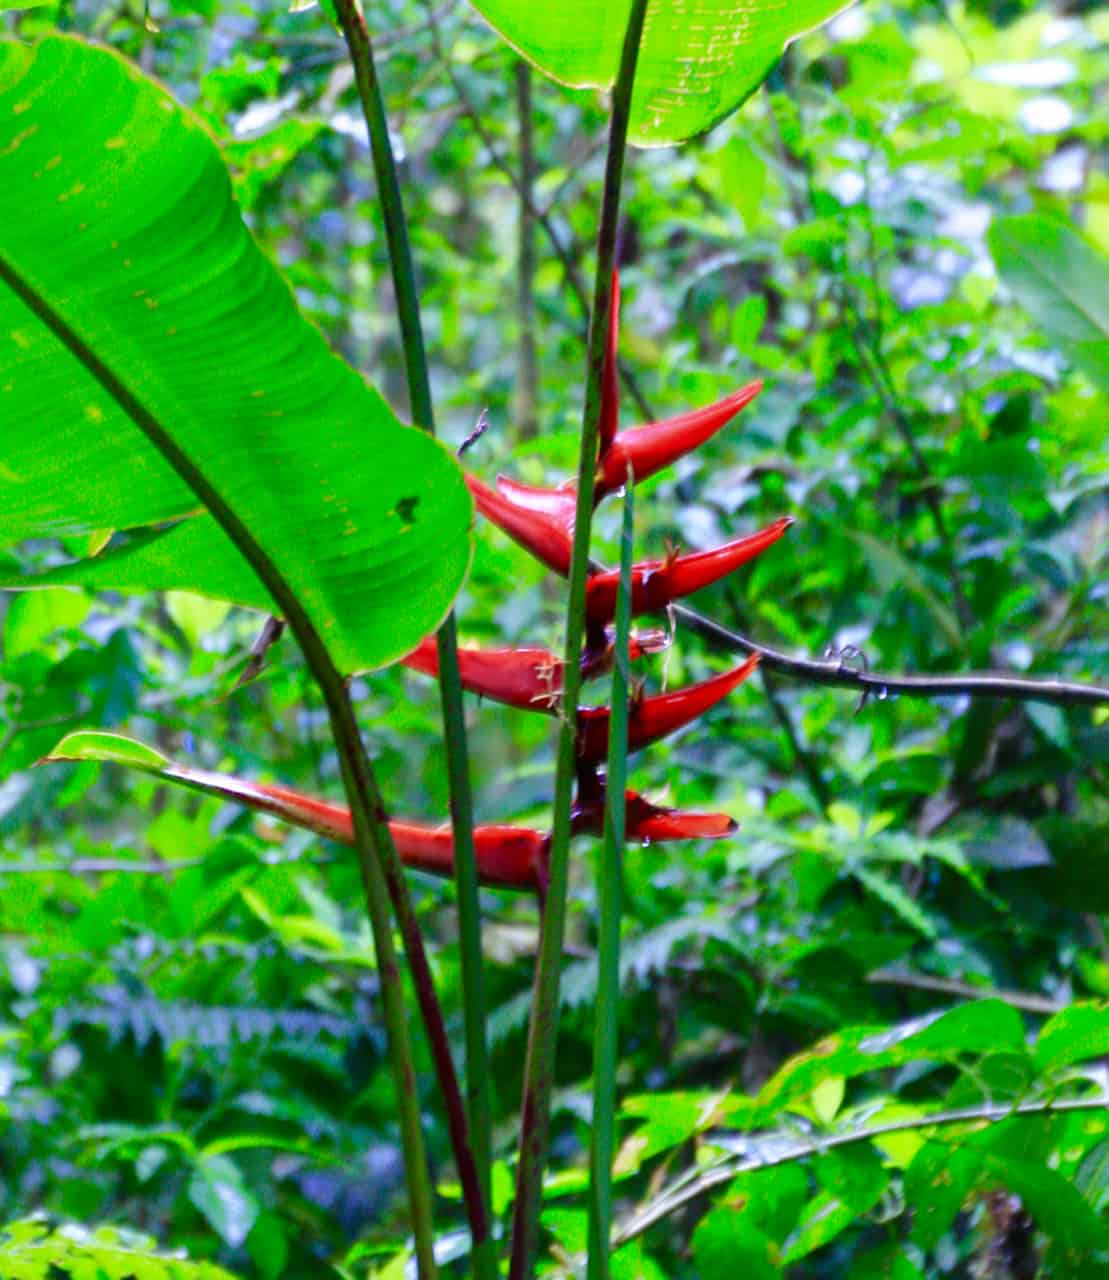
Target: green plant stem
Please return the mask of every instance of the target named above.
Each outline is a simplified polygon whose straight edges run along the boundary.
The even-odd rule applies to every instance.
[[[580,654],[584,629],[584,607],[594,495],[604,351],[610,309],[622,178],[633,84],[647,0],[632,0],[613,100],[598,239],[594,299],[589,334],[585,400],[578,471],[576,514],[567,613],[562,708],[560,722],[549,873],[526,1054],[510,1272],[511,1280],[527,1280],[534,1272],[544,1165],[546,1157],[553,1083],[561,963],[567,901],[571,803],[576,767],[576,710],[580,684]]]
[[[604,827],[599,884],[598,981],[595,1015],[593,1069],[594,1077],[590,1161],[588,1280],[608,1280],[610,1273],[610,1243],[612,1220],[612,1170],[615,1141],[615,1110],[620,998],[620,940],[622,901],[623,852],[626,830],[626,787],[630,670],[629,651],[634,515],[633,478],[630,471],[625,493],[620,552],[620,573],[615,616],[614,660],[611,688]]]
[[[463,1103],[429,969],[426,975],[427,991],[417,984],[446,1107],[456,1161],[471,1229],[474,1274],[480,1279],[497,1274],[488,1220],[491,1181],[490,1096],[478,880],[473,831],[473,811],[454,612],[450,613],[437,635],[439,680],[447,760],[457,889],[467,1058],[467,1106]],[[351,58],[369,134],[403,342],[410,405],[414,423],[434,435],[434,416],[418,295],[404,209],[369,31],[355,0],[336,0],[336,9]]]
[[[518,363],[516,409],[518,438],[522,440],[530,439],[538,433],[538,378],[534,284],[536,267],[535,228],[532,212],[535,165],[532,112],[532,77],[530,65],[520,58],[514,68],[518,125],[519,151],[519,188],[517,270]]]
[[[354,829],[355,847],[364,884],[378,968],[401,1130],[411,1219],[420,1278],[435,1277],[431,1196],[399,964],[393,941],[388,901],[390,890],[399,884],[401,896],[407,899],[402,869],[387,828],[383,802],[356,722],[347,687],[313,621],[271,557],[203,469],[120,378],[89,348],[75,331],[1,258],[0,277],[33,311],[121,407],[223,528],[270,594],[299,643],[327,708]]]

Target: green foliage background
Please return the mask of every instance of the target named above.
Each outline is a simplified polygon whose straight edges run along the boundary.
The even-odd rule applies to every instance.
[[[706,403],[759,375],[764,394],[695,459],[637,491],[637,547],[705,546],[789,512],[799,521],[774,551],[696,604],[771,645],[812,655],[854,644],[879,671],[985,668],[1109,681],[1104,320],[1089,302],[1109,249],[1109,175],[1105,172],[1109,15],[1096,7],[979,3],[964,9],[876,0],[799,42],[745,109],[693,144],[631,155],[625,189],[623,357],[654,417]],[[627,855],[618,1220],[645,1223],[682,1176],[718,1169],[720,1179],[628,1239],[613,1263],[618,1276],[1104,1276],[1107,1124],[1104,1111],[1028,1112],[981,1129],[953,1124],[824,1148],[820,1140],[946,1111],[1083,1098],[1105,1085],[1109,828],[1105,711],[959,699],[870,699],[767,677],[752,681],[694,731],[631,763],[631,785],[676,804],[726,807],[743,824],[735,839],[687,849],[633,850]],[[262,680],[230,692],[260,618],[177,592],[155,599],[58,589],[7,598],[3,618],[0,901],[0,1216],[123,1227],[242,1275],[275,1280],[400,1268],[406,1234],[395,1121],[357,870],[343,851],[134,775],[27,767],[73,727],[120,728],[196,763],[339,795],[324,712],[290,643],[278,647]],[[535,231],[535,397],[522,393],[519,201],[519,79],[515,58],[466,6],[370,5],[408,204],[442,435],[458,444],[486,406],[492,424],[466,465],[538,482],[570,472],[580,414],[584,313],[544,230]],[[150,7],[65,3],[2,16],[23,37],[60,26],[115,46],[202,114],[222,149],[251,228],[327,338],[405,415],[402,363],[369,159],[341,43],[317,9],[176,0]],[[570,1275],[585,1239],[583,1182],[594,966],[594,848],[576,850],[546,1265]],[[605,132],[603,102],[533,77],[535,197],[580,278],[589,279]],[[448,809],[435,687],[395,669],[354,686],[383,787],[396,813],[438,820]],[[564,588],[485,526],[458,613],[467,640],[557,645]],[[485,895],[499,1154],[510,1155],[537,917],[529,900]],[[545,824],[554,750],[549,720],[469,705],[478,817]],[[453,1031],[460,1031],[452,888],[421,881],[417,894]],[[465,1252],[441,1110],[423,1075],[445,1251]],[[1029,215],[1063,223],[1070,271],[1032,272],[1012,250]],[[22,1225],[0,1244],[0,1275],[20,1275],[31,1241],[71,1275],[85,1274],[67,1237]],[[651,686],[704,676],[720,659],[681,631]],[[4,554],[4,575],[47,567],[87,547],[72,540],[27,542]],[[602,508],[597,552],[615,561],[618,514]],[[512,1186],[504,1164],[494,1181],[502,1212]],[[95,1247],[135,1248],[126,1232]],[[626,394],[623,425],[643,419]]]

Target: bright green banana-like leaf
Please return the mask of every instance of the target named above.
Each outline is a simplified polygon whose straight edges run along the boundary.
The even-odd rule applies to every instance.
[[[825,22],[852,2],[843,0],[798,0],[788,5],[760,0],[699,0],[693,7],[682,0],[649,0],[636,71],[628,140],[642,146],[668,145],[700,134],[728,115],[758,88],[791,41]],[[475,7],[509,44],[551,78],[575,88],[610,88],[615,82],[631,1],[566,0],[540,6],[529,0],[472,0]]]
[[[466,573],[472,548],[472,505],[456,460],[429,436],[399,423],[381,397],[329,350],[322,336],[297,310],[286,282],[253,242],[234,202],[226,169],[205,129],[159,87],[114,53],[65,37],[49,37],[33,48],[0,41],[0,546],[26,538],[113,529],[140,531],[127,546],[64,571],[65,580],[119,588],[190,589],[256,607],[271,608],[268,595],[227,537],[136,424],[135,404],[152,417],[248,528],[299,598],[344,673],[381,666],[409,650],[443,618]],[[189,516],[169,532],[143,529]]]

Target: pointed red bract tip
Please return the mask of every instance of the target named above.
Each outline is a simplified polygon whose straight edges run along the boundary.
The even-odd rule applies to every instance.
[[[545,512],[519,505],[489,487],[468,472],[465,478],[479,512],[548,567],[565,576],[569,573],[572,548],[572,535],[563,522]]]
[[[540,648],[513,649],[509,648],[484,649],[459,646],[457,650],[461,683],[470,692],[510,705],[529,710],[552,711],[556,708],[562,691],[562,661],[548,650]],[[404,666],[431,676],[438,676],[439,667],[435,637],[429,637],[401,661]]]
[[[632,566],[632,614],[637,615],[645,612],[662,611],[671,603],[720,580],[776,542],[794,522],[792,517],[782,517],[760,531],[709,550],[638,563]],[[606,623],[614,617],[619,578],[619,570],[593,574],[587,582],[586,615],[593,624]]]
[[[755,380],[713,405],[657,422],[643,425],[616,434],[609,449],[601,457],[594,496],[597,501],[624,486],[629,465],[637,483],[654,474],[704,443],[756,397],[763,388],[763,381]]]
[[[678,690],[633,701],[629,709],[628,736],[628,753],[646,746],[686,726],[734,690],[757,666],[759,654],[753,654],[740,666],[701,682]],[[582,707],[578,710],[577,759],[584,764],[599,764],[607,758],[610,718],[610,709],[606,707]]]
[[[628,842],[652,843],[686,839],[715,839],[734,833],[738,824],[726,814],[686,811],[653,804],[640,794],[628,789],[625,793],[625,837]],[[604,787],[602,782],[595,790],[591,789],[588,798],[577,805],[572,815],[572,830],[576,833],[603,834],[604,814]]]
[[[715,813],[663,809],[638,821],[633,830],[629,825],[627,839],[635,839],[647,844],[683,839],[717,839],[733,834],[738,828],[738,823],[727,814]]]
[[[614,269],[612,276],[610,305],[601,382],[601,399],[598,428],[599,436],[599,458],[604,459],[609,452],[616,437],[619,415],[618,333],[619,327],[620,290],[618,271]]]

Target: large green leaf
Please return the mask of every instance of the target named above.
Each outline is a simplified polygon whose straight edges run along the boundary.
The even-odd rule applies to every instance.
[[[439,443],[399,423],[381,397],[328,349],[320,333],[298,313],[286,283],[254,244],[240,217],[218,150],[195,119],[115,53],[53,36],[32,49],[0,42],[0,267],[9,283],[0,283],[0,546],[33,535],[136,528],[196,513],[198,501],[136,425],[128,395],[152,415],[242,520],[296,592],[344,672],[378,666],[405,653],[443,618],[465,574],[471,551],[472,506],[457,463]],[[205,515],[62,576],[99,585],[191,589],[266,609],[269,597],[211,516]],[[98,360],[127,394],[111,394],[93,373]],[[77,337],[78,353],[55,337],[59,321]]]
[[[798,0],[787,6],[762,0],[701,0],[693,8],[682,0],[649,0],[639,55],[629,129],[629,141],[646,146],[666,145],[698,135],[731,113],[758,87],[793,39],[815,28],[852,3],[844,0]],[[631,1],[601,4],[593,0],[564,0],[559,4],[537,5],[530,0],[473,0],[475,7],[504,39],[551,78],[575,88],[608,88],[614,85]]]
[[[1109,392],[1109,261],[1062,223],[1039,215],[1023,215],[996,219],[989,232],[989,245],[1001,278],[1034,317],[1049,339],[1067,353],[1098,387]]]

